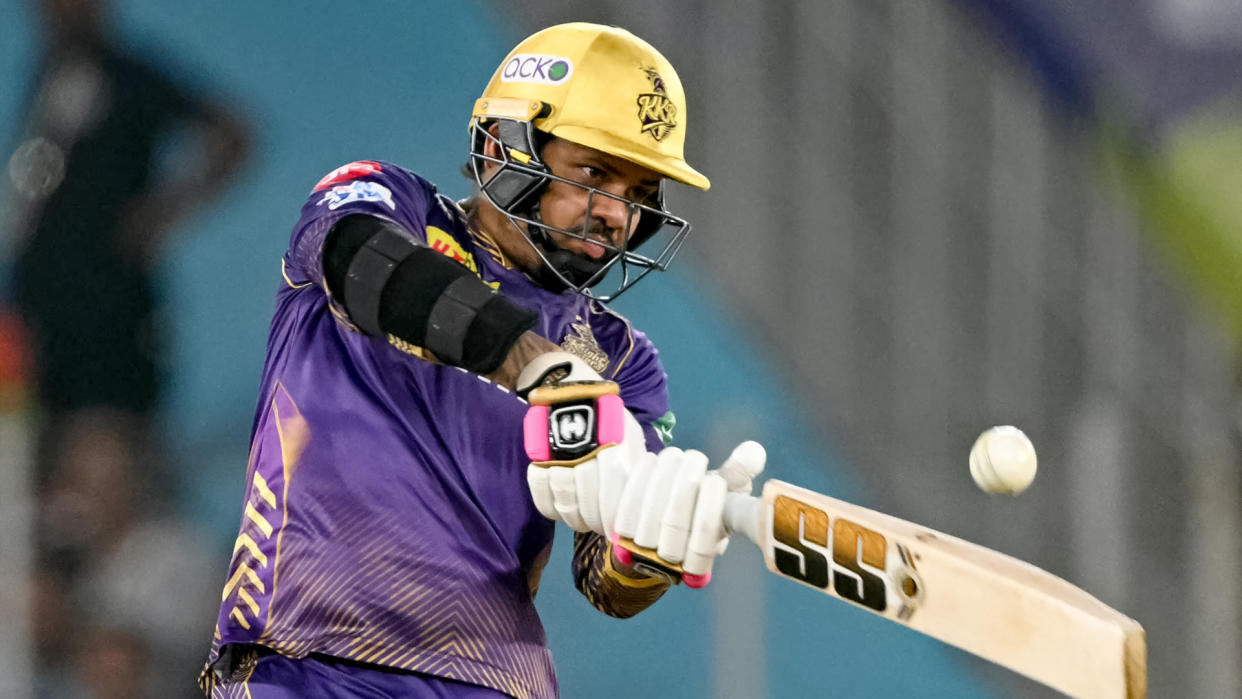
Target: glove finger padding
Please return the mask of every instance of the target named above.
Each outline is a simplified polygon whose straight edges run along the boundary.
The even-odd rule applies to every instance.
[[[552,492],[550,482],[550,469],[529,465],[527,471],[528,487],[535,505],[539,512],[544,516],[550,519],[560,519],[555,504],[555,498]]]
[[[766,451],[762,445],[757,442],[748,440],[739,444],[721,466],[711,472],[726,482],[728,492],[743,494],[751,494],[755,478],[763,472],[766,462]],[[729,537],[721,536],[715,549],[715,556],[724,555],[729,541]]]
[[[580,513],[577,497],[577,485],[574,473],[575,469],[555,467],[547,469],[554,501],[554,506],[559,518],[563,520],[573,529],[580,532],[589,531]]]
[[[675,474],[668,489],[667,502],[662,511],[657,550],[660,557],[669,562],[678,563],[683,561],[696,508],[696,502],[700,497],[700,488],[707,469],[707,457],[699,451],[687,450],[675,465]]]
[[[598,456],[571,469],[549,469],[553,470],[568,470],[573,474],[576,487],[578,512],[585,528],[576,531],[594,531],[602,534],[605,530],[602,524],[600,509],[600,484]],[[616,451],[615,447],[601,451]]]
[[[621,446],[603,450],[597,455],[598,467],[599,519],[605,535],[611,538],[615,530],[615,523],[626,482],[636,460],[628,456],[633,451]]]
[[[714,559],[724,551],[728,538],[723,521],[723,513],[728,492],[749,493],[755,477],[762,472],[766,461],[766,451],[757,442],[744,442],[737,447],[721,468],[707,472],[707,459],[701,452],[668,448],[654,459],[649,457],[640,462],[626,485],[618,512],[614,550],[619,560],[647,573],[684,581],[690,588],[704,587],[710,580]]]
[[[700,488],[689,533],[685,556],[682,566],[686,573],[710,579],[714,558],[722,552],[722,544],[728,541],[723,525],[723,510],[728,489],[725,479],[716,473],[708,473],[703,477]]]
[[[664,514],[673,484],[684,461],[684,451],[674,447],[668,447],[657,455],[656,464],[642,500],[640,516],[634,542],[644,548],[654,549],[659,543]]]
[[[642,505],[656,466],[657,458],[655,454],[647,452],[635,463],[625,484],[619,503],[614,527],[616,535],[633,540],[637,532],[642,512]]]

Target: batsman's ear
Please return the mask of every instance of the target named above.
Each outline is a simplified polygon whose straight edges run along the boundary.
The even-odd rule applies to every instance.
[[[499,122],[492,121],[485,129],[493,138],[485,139],[483,146],[483,152],[485,156],[499,160],[503,159],[502,150],[502,146],[499,134]],[[492,163],[488,163],[494,167],[499,167]]]

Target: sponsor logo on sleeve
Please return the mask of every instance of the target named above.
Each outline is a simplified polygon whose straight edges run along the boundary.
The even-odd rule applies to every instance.
[[[557,85],[564,83],[573,75],[573,63],[567,58],[558,56],[538,54],[515,54],[504,65],[501,71],[501,82],[511,83],[518,82]]]
[[[312,191],[321,191],[331,186],[383,171],[381,165],[373,161],[355,161],[337,168],[323,177],[315,186]]]
[[[345,185],[337,185],[326,191],[317,205],[321,206],[326,203],[330,210],[335,210],[347,204],[355,202],[381,202],[392,210],[396,209],[391,190],[379,183],[366,181],[355,181]]]
[[[478,265],[472,255],[454,238],[447,232],[438,227],[428,225],[426,229],[427,244],[431,249],[452,259],[463,265],[476,275],[482,277]],[[484,281],[485,284],[494,289],[499,288],[499,281]]]
[[[477,265],[471,255],[447,232],[435,226],[427,226],[426,232],[428,247],[464,265],[473,272],[478,273]]]

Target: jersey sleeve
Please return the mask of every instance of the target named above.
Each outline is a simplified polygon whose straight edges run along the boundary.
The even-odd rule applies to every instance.
[[[325,175],[313,188],[302,208],[300,217],[292,232],[289,248],[284,257],[284,272],[287,282],[295,286],[311,283],[325,287],[322,255],[327,234],[338,220],[349,214],[366,214],[394,222],[410,234],[419,243],[426,244],[426,223],[429,207],[434,205],[434,188],[423,179],[396,166],[377,161],[356,161],[342,166]]]
[[[576,587],[596,609],[612,617],[621,618],[632,617],[656,602],[671,585],[666,581],[651,577],[630,578],[612,567],[611,545],[604,536],[591,532],[575,532],[572,571]]]
[[[667,375],[654,345],[645,334],[628,326],[629,335],[627,352],[616,363],[610,378],[618,383],[623,402],[643,427],[649,451],[657,452],[663,449],[671,436],[671,416],[667,384]]]

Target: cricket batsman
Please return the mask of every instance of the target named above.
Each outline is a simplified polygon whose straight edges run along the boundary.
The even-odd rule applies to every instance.
[[[765,459],[762,447],[748,441],[714,471],[700,452],[665,446],[672,423],[663,368],[650,340],[604,304],[653,270],[663,270],[691,228],[665,208],[664,183],[669,179],[706,190],[710,181],[683,160],[688,111],[681,83],[670,63],[650,45],[623,29],[576,22],[544,29],[521,42],[500,64],[475,106],[469,124],[473,197],[456,203],[414,172],[380,160],[341,165],[314,184],[293,231],[282,271],[253,428],[242,515],[202,687],[210,696],[264,699],[335,697],[553,698],[558,694],[553,664],[533,601],[553,541],[554,519],[574,529],[573,574],[577,587],[598,610],[628,618],[651,605],[674,583],[703,586],[726,539],[720,516],[726,492],[748,492]]]

